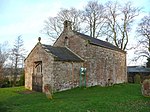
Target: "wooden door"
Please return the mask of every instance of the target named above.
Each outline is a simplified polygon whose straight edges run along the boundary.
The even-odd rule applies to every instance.
[[[38,62],[34,62],[34,68],[32,78],[32,90],[40,92],[42,92],[42,86],[43,82],[42,77],[43,79],[42,70],[42,61],[36,61]]]

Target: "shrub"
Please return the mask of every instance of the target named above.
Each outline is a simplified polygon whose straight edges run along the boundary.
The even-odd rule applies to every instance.
[[[138,75],[137,73],[134,77],[134,83],[139,84],[140,84],[141,80],[139,73]]]
[[[19,86],[24,86],[25,78],[23,73],[20,77],[20,79],[18,83],[19,83]]]
[[[1,77],[0,80],[0,88],[9,87],[10,85],[9,79],[5,77]]]

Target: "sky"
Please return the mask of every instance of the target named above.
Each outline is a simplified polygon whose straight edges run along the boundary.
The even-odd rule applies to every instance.
[[[22,35],[22,38],[24,42],[24,46],[25,48],[28,52],[29,53],[38,41],[38,37],[42,38],[41,42],[45,44],[51,44],[52,46],[52,42],[47,35],[41,33],[41,31],[44,26],[44,22],[49,16],[54,17],[60,9],[61,8],[67,8],[74,7],[78,9],[83,9],[89,0],[0,0],[0,44],[5,42],[6,40],[11,45],[9,46],[13,46],[15,39],[20,35]],[[139,19],[141,18],[150,11],[150,0],[129,0],[136,6],[144,8],[142,13],[139,17]],[[128,65],[132,65],[137,63],[131,63],[130,59],[131,60],[133,56],[133,51],[128,51],[127,57],[128,57],[127,61]],[[98,3],[104,3],[108,1],[106,0],[97,0],[100,2]],[[131,44],[132,43],[137,40],[133,37]],[[123,4],[123,0],[116,0]],[[142,61],[137,64],[141,64],[144,62]]]

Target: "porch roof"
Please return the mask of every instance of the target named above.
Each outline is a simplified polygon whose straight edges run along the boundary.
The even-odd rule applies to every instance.
[[[76,54],[72,52],[72,51],[65,47],[56,47],[49,45],[42,44],[42,46],[45,50],[45,51],[54,55],[55,56],[55,60],[60,61],[70,61],[75,62],[73,61],[77,62],[81,62],[84,60]]]

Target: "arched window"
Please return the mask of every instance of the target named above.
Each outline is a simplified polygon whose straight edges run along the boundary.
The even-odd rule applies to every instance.
[[[66,46],[70,45],[69,44],[69,40],[68,37],[65,37],[64,44]]]

